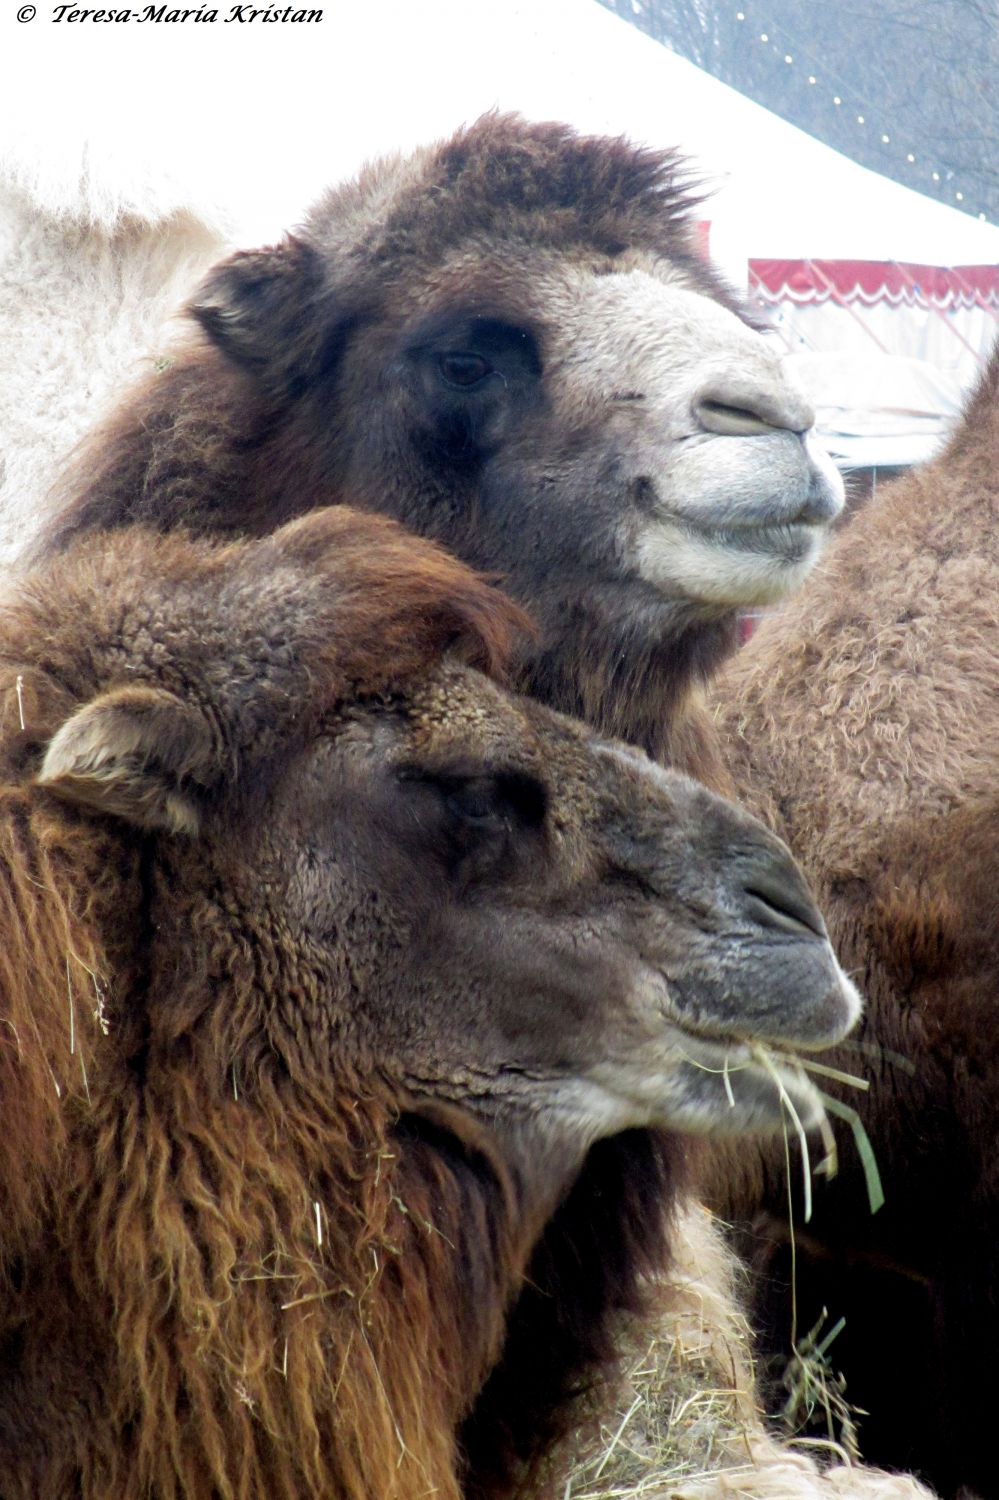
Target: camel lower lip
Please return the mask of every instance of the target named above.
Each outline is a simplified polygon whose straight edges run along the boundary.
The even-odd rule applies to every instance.
[[[780,561],[796,564],[804,560],[820,546],[828,532],[828,523],[800,518],[783,521],[771,518],[754,522],[734,519],[722,524],[701,522],[695,517],[666,511],[659,516],[660,523],[669,528],[674,528],[694,542],[730,552],[740,552],[764,558],[771,562]]]
[[[806,1129],[814,1128],[820,1122],[823,1112],[816,1090],[801,1068],[795,1067],[792,1059],[778,1058],[764,1048],[757,1049],[738,1039],[728,1040],[685,1030],[682,1034],[691,1046],[687,1060],[691,1066],[722,1077],[725,1081],[726,1092],[738,1091],[740,1077],[756,1086],[762,1085],[771,1087],[785,1105],[803,1121]]]
[[[741,1038],[700,1032],[681,1028],[681,1033],[697,1055],[692,1055],[690,1061],[696,1065],[726,1073],[731,1073],[751,1069],[758,1073],[772,1073],[783,1082],[798,1075],[783,1059],[776,1058],[765,1048],[756,1048]]]
[[[814,523],[797,521],[786,524],[777,523],[704,528],[692,527],[693,532],[716,545],[734,549],[797,561],[810,552],[825,533],[825,528]]]

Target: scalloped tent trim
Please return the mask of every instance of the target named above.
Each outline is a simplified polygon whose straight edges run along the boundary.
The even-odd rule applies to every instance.
[[[911,307],[930,306],[945,310],[976,307],[994,309],[999,315],[999,265],[974,265],[947,267],[890,261],[802,259],[788,260],[750,258],[749,268],[755,291],[769,306],[788,301],[801,305],[830,302],[873,304],[882,302]]]

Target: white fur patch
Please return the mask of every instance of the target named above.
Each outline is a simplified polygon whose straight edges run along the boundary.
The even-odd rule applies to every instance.
[[[3,305],[0,345],[0,564],[10,565],[33,539],[43,515],[46,494],[78,440],[99,420],[129,382],[149,369],[154,358],[169,357],[177,334],[166,321],[223,249],[212,231],[182,216],[156,228],[125,222],[116,233],[44,215],[26,193],[0,183],[0,299]]]
[[[723,606],[772,603],[799,587],[816,560],[830,524],[843,508],[842,478],[809,431],[814,417],[809,403],[786,372],[771,340],[747,327],[732,312],[682,284],[655,260],[632,257],[632,268],[606,276],[580,271],[551,297],[555,336],[545,376],[567,413],[608,432],[621,478],[642,488],[648,520],[635,532],[633,515],[622,517],[621,549],[640,575],[668,592]]]
[[[703,1135],[779,1129],[784,1118],[781,1092],[773,1076],[739,1043],[709,1043],[669,1027],[659,1043],[648,1046],[638,1057],[611,1057],[589,1069],[585,1077],[562,1082],[556,1089],[551,1124],[556,1129],[568,1127],[588,1143],[630,1128],[656,1127]],[[777,1066],[776,1071],[805,1128],[815,1129],[824,1116],[818,1090],[802,1075]]]
[[[660,1127],[695,1134],[727,1134],[744,1131],[770,1131],[780,1128],[785,1119],[782,1087],[806,1129],[816,1129],[825,1115],[818,1091],[802,1071],[774,1063],[772,1072],[753,1056],[748,1040],[712,1038],[685,1029],[666,1017],[673,1005],[664,979],[648,970],[636,983],[635,1008],[649,1020],[642,1042],[608,1050],[607,1055],[588,1067],[584,1075],[554,1082],[543,1112],[553,1133],[569,1132],[586,1144],[629,1128]],[[843,972],[827,942],[828,966],[837,979],[844,1004],[843,1024],[829,1044],[846,1034],[859,1018],[863,1004],[857,988]]]
[[[824,529],[812,527],[795,539],[794,556],[786,555],[792,550],[790,534],[777,528],[760,533],[752,550],[731,540],[729,533],[691,533],[671,523],[652,524],[640,535],[634,554],[639,575],[669,594],[688,596],[720,607],[766,605],[780,601],[801,586],[819,556],[825,537]]]

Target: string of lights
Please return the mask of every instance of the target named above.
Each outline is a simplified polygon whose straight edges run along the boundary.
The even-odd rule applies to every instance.
[[[857,128],[865,128],[868,124],[869,109],[848,84],[832,76],[830,80],[839,92],[830,95],[832,104],[838,109],[843,107],[848,97],[854,102],[844,107],[854,110]],[[819,70],[828,75],[830,71],[816,56],[803,40],[793,37],[785,22],[778,28],[773,28],[771,23],[763,23],[774,30],[781,30],[789,45],[808,58]],[[760,45],[767,45],[780,57],[781,48],[768,29],[757,33]],[[927,164],[931,181],[938,185],[942,181],[941,172],[931,164]],[[745,9],[735,10],[735,20],[741,24],[750,24]],[[880,143],[890,145],[893,138],[887,129],[880,130]],[[790,67],[795,65],[795,53],[784,51],[783,63]],[[953,196],[956,203],[963,204],[965,199],[963,188],[955,187]],[[819,87],[819,73],[807,74],[808,85]],[[904,155],[909,166],[917,163],[916,152],[909,151]],[[980,221],[987,222],[987,215],[980,211],[977,216]],[[632,6],[641,5],[641,0],[632,0]]]
[[[735,0],[740,7],[730,13],[738,24],[745,27],[748,39],[767,50],[782,66],[794,69],[808,67],[807,83],[810,88],[827,91],[826,96],[836,111],[852,117],[855,130],[870,144],[896,149],[907,165],[933,184],[938,197],[950,196],[955,205],[967,211],[968,185],[954,169],[933,158],[932,152],[912,141],[902,153],[893,127],[886,122],[879,127],[875,121],[876,113],[850,83],[838,76],[826,59],[819,57],[806,40],[794,34],[785,22],[752,18],[761,15],[743,0]],[[636,17],[654,14],[655,7],[646,0],[630,0],[631,11]],[[989,214],[980,210],[976,217],[982,222],[988,222]],[[913,173],[904,176],[911,182]]]

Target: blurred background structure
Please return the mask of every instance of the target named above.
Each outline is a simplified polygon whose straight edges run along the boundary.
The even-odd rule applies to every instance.
[[[4,201],[30,187],[33,205],[60,214],[71,191],[107,197],[126,183],[137,207],[156,201],[190,206],[215,229],[219,246],[262,243],[298,221],[311,198],[374,155],[433,140],[495,106],[662,146],[682,146],[711,194],[703,208],[702,241],[725,273],[763,308],[818,405],[821,432],[842,466],[867,469],[917,462],[935,449],[999,329],[999,230],[997,218],[997,19],[994,0],[890,0],[869,9],[858,0],[765,0],[586,0],[326,0],[321,24],[182,23],[135,26],[56,25],[41,19],[4,37],[11,64],[0,109],[0,277],[3,272]]]
[[[859,163],[927,195],[994,223],[999,219],[999,13],[992,0],[882,0],[875,6],[860,0],[828,0],[820,6],[809,0],[602,0],[608,8],[674,52]]]
[[[993,0],[883,0],[876,6],[841,0],[817,6],[810,0],[602,0],[606,7],[673,52],[863,166],[983,222],[999,223],[999,9]],[[748,259],[747,276],[752,295],[774,313],[775,323],[799,357],[800,373],[821,404],[830,445],[855,463],[914,463],[930,449],[999,327],[999,274],[994,264],[956,265],[945,256],[929,264],[907,263],[898,248],[888,258],[843,257],[831,261],[816,247],[807,257]]]

